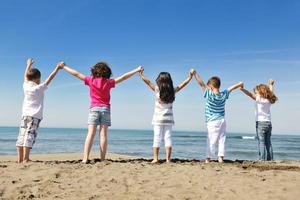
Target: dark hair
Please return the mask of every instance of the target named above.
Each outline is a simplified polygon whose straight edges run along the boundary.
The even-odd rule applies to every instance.
[[[161,72],[157,78],[156,80],[157,86],[158,84],[160,100],[165,103],[173,103],[175,99],[175,93],[173,83],[171,76],[168,72]]]
[[[91,73],[94,78],[101,77],[106,78],[104,79],[109,79],[111,77],[112,73],[112,72],[109,66],[106,62],[99,62],[95,64],[91,69]]]
[[[41,74],[39,70],[36,68],[29,68],[31,69],[27,72],[27,76],[26,74],[28,80],[31,81],[41,78]]]
[[[221,85],[221,81],[219,77],[215,76],[213,77],[212,77],[208,80],[207,85],[209,86],[210,85],[215,88],[219,89]]]

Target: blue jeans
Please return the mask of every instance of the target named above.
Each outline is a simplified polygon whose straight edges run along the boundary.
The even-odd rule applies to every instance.
[[[257,121],[256,124],[256,129],[258,141],[259,153],[259,160],[269,160],[267,161],[273,160],[273,151],[271,142],[272,126],[271,122],[267,121]]]

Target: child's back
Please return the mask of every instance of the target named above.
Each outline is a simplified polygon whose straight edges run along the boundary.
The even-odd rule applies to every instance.
[[[32,81],[25,81],[23,85],[24,94],[24,98],[22,112],[22,116],[29,116],[34,117],[41,120],[43,116],[43,109],[44,93],[47,88],[47,86],[45,83],[39,84],[36,83]]]
[[[154,113],[152,121],[153,126],[154,125],[174,125],[173,108],[173,102],[171,103],[164,103],[160,98],[160,92],[158,87],[155,87],[155,91],[156,95],[155,100],[155,106]]]
[[[271,121],[271,112],[270,110],[271,106],[271,102],[269,100],[259,96],[256,96],[255,105],[255,111],[256,121]]]
[[[111,89],[115,87],[115,80],[113,79],[108,79],[101,77],[94,78],[91,76],[86,76],[84,80],[85,85],[88,85],[90,88],[90,93],[91,103],[90,108],[98,106],[101,107],[110,107],[110,93]]]
[[[221,119],[225,117],[225,103],[229,96],[229,92],[227,89],[221,92],[220,93],[219,95],[214,93],[211,89],[207,88],[204,94],[204,96],[206,99],[206,105],[205,112],[206,122],[214,121],[217,120]]]

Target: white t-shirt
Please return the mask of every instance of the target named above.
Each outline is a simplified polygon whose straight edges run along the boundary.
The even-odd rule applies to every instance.
[[[261,97],[259,96],[256,97],[255,105],[255,109],[256,121],[271,121],[271,114],[270,110],[271,104],[269,100]]]
[[[23,85],[24,94],[24,98],[22,112],[22,116],[29,116],[37,118],[41,120],[43,117],[43,106],[44,96],[44,92],[47,88],[47,86],[45,83],[39,84],[39,85],[34,82],[30,81],[25,81]]]

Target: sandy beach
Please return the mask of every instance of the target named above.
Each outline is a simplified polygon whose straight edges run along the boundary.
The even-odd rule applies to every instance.
[[[0,199],[96,199],[216,199],[271,199],[294,200],[299,199],[300,193],[300,161],[257,162],[247,161],[228,161],[223,164],[214,163],[207,164],[194,160],[184,160],[174,159],[173,163],[168,164],[164,163],[156,164],[151,164],[149,159],[136,158],[122,155],[109,154],[107,161],[100,162],[100,160],[96,159],[97,155],[93,154],[93,159],[90,164],[80,164],[81,154],[64,154],[32,155],[32,162],[25,164],[18,164],[15,162],[16,156],[0,156]]]

